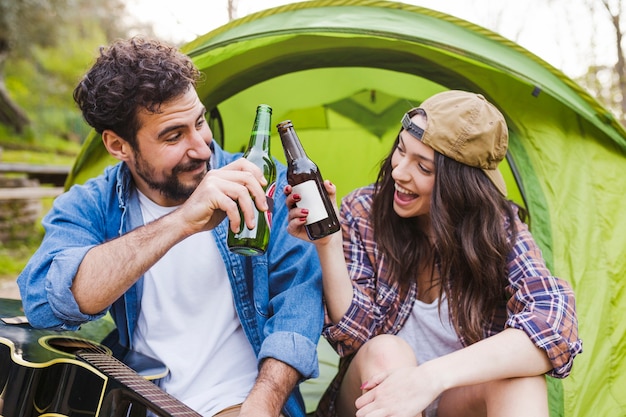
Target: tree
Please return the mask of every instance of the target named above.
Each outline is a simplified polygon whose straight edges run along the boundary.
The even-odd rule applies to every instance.
[[[50,123],[51,118],[58,122],[59,117],[48,117],[54,110],[58,113],[73,109],[70,93],[78,78],[95,54],[98,46],[118,37],[123,37],[133,31],[152,33],[152,28],[139,25],[127,18],[123,0],[109,0],[105,2],[98,0],[0,0],[0,122],[19,134],[32,125],[27,114],[32,116],[34,111],[38,122]],[[9,90],[14,97],[9,96]]]
[[[587,6],[591,15],[598,16],[602,22],[609,22],[614,36],[612,40],[616,59],[614,64],[600,63],[591,62],[586,73],[576,80],[585,88],[600,102],[613,112],[621,123],[626,126],[626,59],[622,43],[624,38],[624,34],[621,21],[624,17],[624,0],[603,0],[597,1],[587,0]],[[601,44],[607,42],[607,38],[597,39],[591,36],[590,41],[592,50]]]
[[[238,0],[228,0],[228,20],[231,21],[237,18],[237,12]]]
[[[32,44],[47,46],[51,44],[56,37],[57,32],[60,26],[57,18],[59,14],[63,15],[68,5],[66,0],[57,0],[53,6],[52,1],[42,0],[38,1],[30,0],[24,1],[0,0],[0,122],[11,127],[15,131],[19,133],[23,131],[29,120],[26,114],[9,96],[4,80],[4,72],[6,61],[11,54],[27,56]]]
[[[511,0],[503,0],[496,2],[473,0],[475,10],[481,10],[475,20],[483,26],[502,34],[518,44],[532,29],[527,20],[519,17],[526,16],[532,19],[545,13],[551,16],[552,26],[541,30],[543,38],[567,53],[562,56],[551,56],[551,64],[559,67],[615,115],[616,119],[626,126],[626,59],[624,51],[624,30],[622,20],[626,18],[624,6],[626,0],[584,0],[576,3],[566,0],[526,0],[522,2]],[[516,7],[507,7],[514,2]],[[562,60],[561,65],[557,62],[558,58]],[[568,64],[572,67],[566,72]]]

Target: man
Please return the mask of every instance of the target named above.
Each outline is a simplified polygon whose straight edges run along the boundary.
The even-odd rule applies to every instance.
[[[162,388],[205,416],[222,415],[257,416],[304,416],[302,399],[296,387],[299,381],[318,375],[316,349],[323,320],[320,274],[313,245],[301,244],[286,233],[287,213],[283,193],[277,193],[270,245],[264,256],[245,257],[228,252],[226,241],[228,227],[239,231],[241,206],[247,227],[254,226],[253,201],[261,211],[269,207],[262,187],[266,183],[260,170],[248,161],[225,152],[214,142],[205,118],[206,111],[194,88],[200,74],[189,58],[167,44],[137,38],[116,42],[104,50],[73,93],[86,121],[99,133],[108,152],[122,162],[106,169],[104,174],[61,195],[43,221],[47,232],[38,250],[18,279],[26,314],[33,327],[76,330],[83,322],[100,318],[109,310],[117,325],[121,343],[162,361],[171,371],[161,382]],[[278,188],[286,186],[285,168],[279,167]]]

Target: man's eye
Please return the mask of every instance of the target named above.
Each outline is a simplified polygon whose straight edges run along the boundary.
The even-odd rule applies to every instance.
[[[166,142],[174,142],[178,141],[181,135],[178,133],[175,134],[170,136],[166,138]]]

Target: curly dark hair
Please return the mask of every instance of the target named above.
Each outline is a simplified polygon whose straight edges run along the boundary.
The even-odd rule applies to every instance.
[[[174,47],[160,41],[134,37],[127,40],[119,40],[106,47],[101,47],[99,57],[74,90],[73,97],[80,108],[86,122],[100,134],[105,130],[110,129],[135,147],[136,143],[136,135],[139,128],[138,113],[142,108],[157,114],[160,110],[160,105],[183,94],[190,88],[194,88],[200,78],[200,73],[189,58]]]

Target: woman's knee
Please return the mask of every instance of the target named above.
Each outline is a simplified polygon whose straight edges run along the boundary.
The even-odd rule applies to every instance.
[[[439,415],[444,417],[451,416],[456,416],[460,413],[469,416],[525,416],[529,415],[538,416],[548,416],[547,387],[544,375],[496,380],[480,384],[452,389],[443,393],[439,407]]]
[[[536,397],[540,398],[545,397],[547,401],[547,384],[545,378],[542,374],[538,376],[513,378],[493,381],[493,382],[487,384],[487,398],[492,397],[496,398],[509,397],[520,397],[520,394],[525,393],[527,394],[523,397],[529,398]]]
[[[414,352],[408,343],[398,336],[385,334],[379,335],[371,339],[360,348],[355,360],[361,355],[361,360],[365,360],[369,363],[378,367],[389,369],[395,368],[401,366],[412,366],[417,365]]]
[[[341,384],[336,405],[338,411],[337,415],[354,415],[355,411],[354,400],[363,393],[360,387],[366,381],[376,374],[400,367],[416,365],[416,359],[411,347],[401,338],[391,335],[380,335],[371,339],[360,348],[351,362]]]
[[[540,376],[513,378],[493,382],[487,394],[487,407],[491,415],[510,416],[522,416],[526,415],[541,416],[548,416],[549,412],[547,388],[545,376],[541,375]]]

